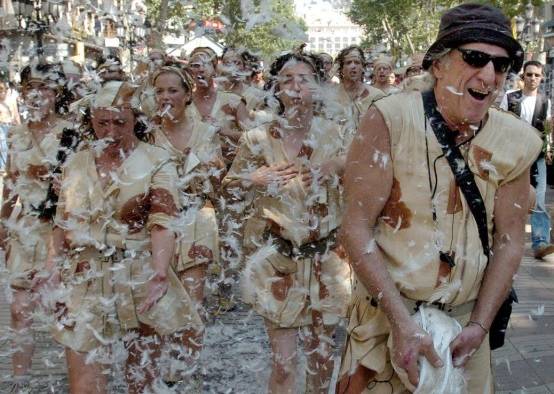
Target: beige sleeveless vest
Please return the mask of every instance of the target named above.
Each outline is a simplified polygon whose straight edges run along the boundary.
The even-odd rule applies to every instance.
[[[406,297],[418,300],[439,301],[456,305],[476,298],[487,262],[483,252],[476,224],[463,196],[455,184],[453,174],[445,158],[440,158],[442,151],[430,126],[426,124],[421,94],[416,91],[388,97],[374,103],[383,116],[390,132],[392,161],[394,178],[392,192],[378,222],[376,236],[376,242],[383,251],[391,275],[398,288]],[[499,187],[517,178],[533,163],[541,148],[541,141],[534,129],[514,116],[492,107],[488,113],[488,119],[478,134],[467,144],[460,148],[469,165],[486,206],[489,238],[492,244],[494,198]],[[454,252],[455,266],[451,268],[439,260],[439,251]],[[431,199],[430,180],[433,186],[438,183],[433,203]],[[432,217],[432,203],[438,216],[436,223]],[[386,161],[389,157],[381,156],[378,160]],[[432,164],[436,159],[436,176]]]

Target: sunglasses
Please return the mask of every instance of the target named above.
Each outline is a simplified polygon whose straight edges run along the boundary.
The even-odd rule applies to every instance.
[[[455,48],[460,52],[465,63],[475,68],[481,68],[485,67],[488,63],[492,61],[494,69],[496,73],[506,73],[511,67],[513,62],[509,57],[503,56],[493,56],[481,51],[463,48]]]

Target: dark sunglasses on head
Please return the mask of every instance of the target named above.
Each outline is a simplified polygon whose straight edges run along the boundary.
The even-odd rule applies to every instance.
[[[464,62],[473,67],[477,68],[481,68],[485,67],[488,63],[492,61],[494,69],[496,73],[505,73],[510,69],[512,65],[512,61],[509,57],[503,56],[494,56],[481,51],[463,48],[456,48],[461,54]]]

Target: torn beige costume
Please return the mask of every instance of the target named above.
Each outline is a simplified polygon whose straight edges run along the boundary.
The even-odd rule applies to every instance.
[[[3,224],[8,228],[9,237],[6,259],[12,287],[30,289],[32,278],[37,271],[43,268],[47,255],[47,250],[52,229],[52,221],[38,218],[39,213],[37,209],[46,200],[49,187],[51,181],[50,174],[57,165],[57,155],[59,148],[59,142],[64,128],[73,127],[70,123],[59,118],[56,123],[52,125],[41,141],[37,141],[25,123],[14,127],[10,134],[7,178],[5,182],[12,195],[17,196],[17,202],[8,220]]]
[[[176,229],[177,233],[176,261],[175,272],[181,272],[198,265],[210,262],[219,262],[219,249],[218,226],[214,207],[215,193],[212,178],[220,178],[222,169],[210,167],[209,163],[221,157],[220,139],[215,126],[196,120],[190,120],[193,122],[192,131],[185,153],[175,147],[160,127],[156,128],[154,132],[154,143],[167,151],[175,163],[179,179],[178,186],[181,200],[180,205],[183,209],[180,224]]]
[[[244,246],[249,252],[242,283],[245,301],[253,305],[254,309],[277,327],[297,327],[322,322],[327,325],[334,325],[345,314],[350,295],[350,267],[335,249],[335,232],[341,221],[339,180],[336,176],[312,187],[304,188],[299,175],[281,188],[269,185],[267,190],[254,190],[252,213],[245,226],[244,233]],[[339,155],[341,144],[335,124],[322,118],[314,117],[307,141],[296,158],[287,157],[280,132],[276,123],[261,126],[245,134],[238,154],[224,183],[241,178],[260,167],[284,163],[294,163],[299,167],[313,168]],[[288,245],[290,253],[284,253]]]
[[[344,85],[341,83],[328,88],[330,91],[330,96],[331,100],[328,103],[327,115],[328,115],[342,126],[340,130],[344,148],[347,151],[358,129],[361,116],[363,116],[373,102],[385,96],[385,94],[380,90],[368,85],[363,84],[363,90],[358,96],[354,97],[344,89]]]
[[[254,86],[245,83],[245,88],[240,96],[244,99],[246,107],[248,111],[256,111],[264,106],[264,99],[266,95],[266,92]]]
[[[246,108],[249,112],[250,119],[246,125],[243,125],[243,129],[250,130],[263,124],[271,122],[274,118],[273,111],[268,111],[265,105],[265,98],[268,92],[251,85],[244,85],[246,86],[241,95],[245,102]]]
[[[438,159],[435,177],[432,162],[443,154],[432,129],[426,122],[420,92],[410,92],[384,98],[374,104],[383,116],[390,134],[391,156],[375,157],[377,161],[392,160],[394,178],[390,197],[377,223],[375,236],[376,246],[380,248],[392,279],[404,298],[429,302],[441,302],[454,308],[450,315],[458,320],[463,327],[467,324],[480,288],[487,260],[483,252],[476,224],[445,158]],[[533,163],[541,148],[541,142],[533,129],[510,114],[491,108],[486,122],[473,139],[461,149],[473,173],[486,207],[489,233],[489,239],[493,239],[493,214],[497,190],[503,185],[517,178]],[[385,315],[379,308],[376,300],[372,300],[363,285],[356,281],[353,293],[353,303],[350,310],[349,335],[342,361],[341,376],[353,371],[358,364],[377,372],[376,380],[370,383],[366,392],[376,393],[387,392],[403,392],[405,388],[391,368],[387,341],[389,334],[389,324]],[[472,356],[465,369],[469,393],[490,393],[493,389],[490,361],[490,351],[487,337],[478,351]],[[433,221],[429,173],[433,182],[438,182],[434,203],[439,221]],[[450,251],[454,252],[455,266],[451,267],[439,259],[439,251]],[[428,156],[431,169],[426,166]]]
[[[245,100],[233,93],[220,91],[216,91],[216,97],[209,115],[205,117],[200,114],[194,102],[186,108],[186,112],[187,116],[194,121],[202,121],[213,125],[219,128],[225,128],[229,130],[238,131],[242,130],[244,125],[238,124],[236,115],[238,105]],[[224,158],[230,162],[233,160],[237,146],[228,138],[222,135],[222,149]]]
[[[117,326],[122,330],[138,329],[142,325],[149,326],[162,336],[190,328],[201,329],[203,324],[188,294],[171,267],[168,272],[169,287],[166,294],[145,314],[138,314],[137,307],[146,297],[148,279],[153,274],[149,231],[155,224],[170,230],[174,228],[176,219],[165,212],[174,210],[179,204],[176,169],[167,152],[157,147],[139,141],[136,147],[111,176],[111,181],[103,188],[96,166],[93,149],[87,148],[74,154],[65,168],[56,223],[63,228],[70,246],[69,264],[61,274],[68,291],[65,298],[65,310],[54,330],[54,338],[63,345],[80,352],[90,351],[117,335]]]

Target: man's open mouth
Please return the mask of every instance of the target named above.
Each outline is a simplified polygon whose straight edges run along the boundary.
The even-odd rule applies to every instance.
[[[485,99],[490,93],[488,90],[480,90],[469,88],[468,91],[471,96],[477,100],[481,101]]]

